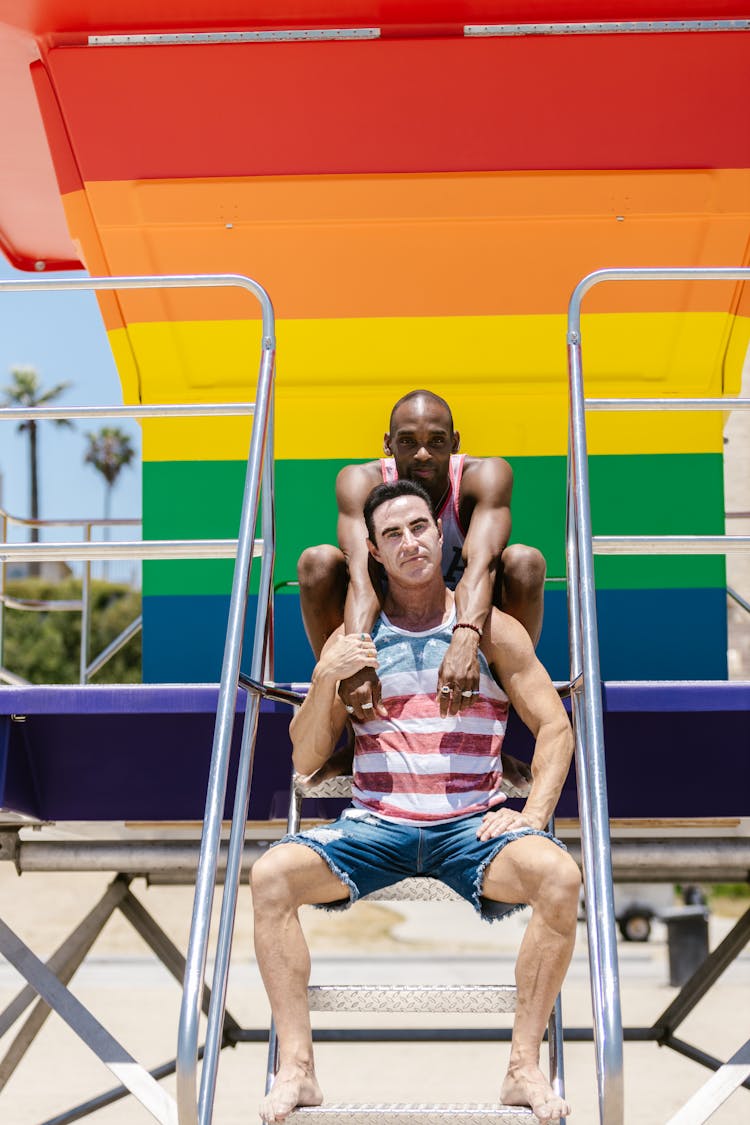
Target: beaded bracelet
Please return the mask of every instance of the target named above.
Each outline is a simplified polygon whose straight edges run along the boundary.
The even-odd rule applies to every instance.
[[[452,633],[459,629],[468,629],[473,631],[481,638],[482,634],[482,630],[478,627],[468,622],[460,622],[453,625]]]

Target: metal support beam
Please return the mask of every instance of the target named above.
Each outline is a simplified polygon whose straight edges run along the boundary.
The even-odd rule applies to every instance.
[[[181,987],[183,981],[186,963],[184,957],[139,900],[129,891],[120,904],[120,911],[130,923],[175,979]],[[239,1031],[241,1025],[226,1011],[224,1021],[224,1031]],[[210,1005],[211,992],[207,985],[203,985],[202,1010],[207,1016]]]
[[[68,1025],[74,1032],[112,1072],[161,1125],[177,1125],[177,1115],[175,1102],[78,1000],[34,954],[6,924],[0,920],[0,952],[29,983],[42,998]]]
[[[34,839],[20,841],[4,854],[0,847],[0,862],[5,858],[13,860],[19,872],[119,871],[130,876],[145,876],[153,882],[177,885],[194,882],[199,852],[198,841],[97,840],[59,841]],[[628,882],[711,882],[745,882],[750,876],[750,838],[743,837],[665,838],[615,839],[611,841],[613,879]],[[242,869],[245,873],[265,851],[267,845],[278,838],[269,827],[268,841],[245,841],[242,854]],[[217,858],[217,882],[224,880],[228,844],[222,840]],[[581,864],[580,842],[571,839],[568,846],[573,858]],[[18,834],[14,831],[11,838],[6,834],[5,838],[15,840]]]
[[[46,963],[47,969],[65,986],[72,978],[111,915],[128,892],[128,880],[119,875],[110,885],[100,900]],[[11,1044],[0,1064],[0,1092],[2,1091],[49,1016],[51,1008],[44,1000],[38,1000],[32,1012]],[[0,1016],[0,1038],[5,1034],[37,996],[37,991],[30,985],[26,985]]]
[[[711,1117],[714,1113],[743,1082],[750,1073],[750,1039],[733,1056],[729,1061],[716,1072],[702,1088],[698,1090],[680,1110],[669,1121],[666,1125],[701,1125]]]
[[[69,1125],[128,1096],[131,1091],[120,1085],[70,1109],[44,1121],[41,1125]],[[150,1070],[150,1075],[156,1080],[171,1076],[176,1070],[176,1059],[170,1061]],[[198,1054],[199,1061],[203,1056],[203,1047],[199,1047]]]
[[[667,1040],[747,944],[750,939],[750,909],[748,909],[720,944],[700,966],[665,1010],[654,1022],[654,1029],[661,1029],[663,1040]]]
[[[703,1066],[715,1071],[720,1070],[725,1064],[722,1060],[674,1036],[670,1036],[660,1044],[668,1047],[687,1058]],[[741,1084],[750,1091],[750,1078],[746,1078]]]

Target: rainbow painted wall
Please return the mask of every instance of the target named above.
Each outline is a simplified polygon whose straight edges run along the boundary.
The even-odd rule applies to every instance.
[[[582,275],[605,266],[749,265],[750,235],[750,36],[728,32],[711,34],[607,35],[465,39],[462,34],[367,41],[53,48],[32,68],[69,225],[91,274],[238,272],[256,277],[270,292],[279,319],[276,433],[279,550],[276,583],[291,582],[303,546],[335,539],[334,477],[344,462],[378,456],[390,406],[406,390],[426,385],[451,401],[466,453],[505,455],[515,468],[514,538],[542,548],[552,578],[564,575],[566,414],[565,315],[569,294]],[[750,333],[750,297],[735,284],[603,286],[586,299],[583,331],[586,384],[590,395],[716,395],[737,393]],[[247,294],[213,291],[105,294],[100,304],[127,402],[230,401],[253,397],[260,331],[257,308]],[[617,414],[589,420],[594,531],[601,533],[714,533],[723,531],[722,415]],[[726,675],[726,602],[723,558],[599,558],[597,577],[604,676],[618,678],[720,678]],[[144,423],[144,536],[230,536],[236,534],[249,424],[227,419]],[[218,679],[231,578],[230,562],[147,563],[144,568],[144,680],[196,681]],[[277,679],[306,679],[312,666],[293,586],[277,595]],[[564,584],[549,583],[541,654],[555,678],[568,674]]]

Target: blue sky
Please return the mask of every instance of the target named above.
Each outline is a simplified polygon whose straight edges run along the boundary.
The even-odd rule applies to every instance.
[[[35,366],[45,388],[65,380],[73,384],[59,401],[61,405],[122,405],[122,391],[94,293],[88,292],[41,292],[37,293],[0,293],[0,389],[11,383],[10,368],[16,365]],[[141,516],[141,438],[138,424],[129,420],[76,421],[74,430],[47,422],[40,423],[40,517],[102,517],[104,501],[104,480],[96,470],[83,462],[86,432],[107,425],[117,425],[129,434],[138,458],[122,471],[113,493],[111,514],[115,517]],[[1,505],[14,516],[29,516],[28,436],[17,432],[15,423],[0,422],[0,473],[2,477]],[[15,271],[0,253],[0,279],[29,279],[36,275]],[[43,538],[61,540],[69,537],[63,530],[47,531]],[[83,272],[58,275],[62,277],[84,277]],[[113,537],[131,537],[117,533]]]

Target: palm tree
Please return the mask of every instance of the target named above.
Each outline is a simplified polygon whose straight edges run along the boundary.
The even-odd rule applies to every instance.
[[[10,369],[13,383],[1,389],[5,397],[2,405],[8,407],[35,408],[43,406],[52,402],[72,385],[68,382],[61,382],[47,390],[43,390],[36,369],[30,366],[17,366]],[[30,496],[30,519],[39,520],[38,421],[31,419],[19,424],[18,431],[29,433]],[[31,526],[30,537],[32,542],[39,542],[39,527]],[[68,426],[73,425],[66,419],[55,420],[55,425]],[[38,573],[38,564],[32,564],[29,569],[29,573]]]
[[[105,520],[110,519],[112,490],[123,467],[131,463],[136,454],[128,434],[116,427],[102,427],[97,433],[86,433],[88,445],[84,458],[84,463],[89,463],[104,476],[106,484],[104,511]],[[108,528],[104,528],[104,536],[108,537]]]

